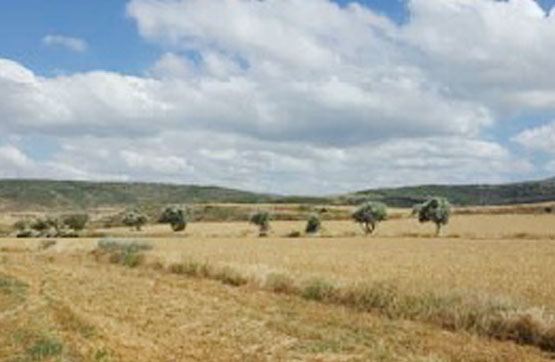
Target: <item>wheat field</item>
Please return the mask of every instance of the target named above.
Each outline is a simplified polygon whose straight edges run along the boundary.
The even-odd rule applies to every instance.
[[[552,357],[549,349],[497,340],[468,329],[448,328],[431,317],[412,314],[391,314],[389,307],[364,309],[330,297],[306,294],[305,283],[318,279],[341,291],[362,284],[393,286],[399,296],[452,295],[502,301],[525,311],[541,311],[542,318],[549,319],[555,309],[555,215],[455,215],[443,239],[432,237],[433,225],[420,225],[413,219],[401,218],[381,223],[376,236],[365,237],[354,223],[346,221],[326,221],[321,236],[290,238],[285,235],[304,228],[303,222],[273,222],[270,238],[257,238],[257,229],[245,223],[191,223],[184,233],[172,234],[167,226],[150,226],[141,232],[131,232],[127,229],[94,230],[98,238],[60,239],[48,246],[43,240],[23,239],[2,239],[0,245],[0,360],[5,361],[409,361],[546,361]],[[95,253],[101,241],[147,243],[153,248],[141,254],[136,265],[121,265]],[[211,266],[211,273],[190,272],[191,265]],[[288,287],[295,287],[298,292],[285,292]],[[461,303],[446,306],[457,310]]]

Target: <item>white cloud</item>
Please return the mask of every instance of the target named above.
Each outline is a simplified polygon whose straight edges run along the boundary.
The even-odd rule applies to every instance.
[[[455,96],[484,103],[501,118],[507,118],[523,116],[554,115],[555,79],[546,75],[555,73],[555,64],[551,50],[555,44],[555,12],[546,13],[534,0],[514,0],[504,1],[482,0],[409,0],[410,22],[399,29],[399,36],[419,52],[420,66],[426,68],[428,74],[443,85]]]
[[[533,172],[533,165],[490,139],[501,123],[525,117],[555,118],[555,65],[552,49],[555,44],[555,15],[545,13],[532,0],[410,0],[410,20],[401,26],[356,3],[341,7],[328,0],[131,0],[126,9],[145,39],[162,47],[164,54],[141,77],[103,71],[87,72],[55,77],[40,77],[16,62],[0,59],[0,129],[4,134],[24,136],[39,133],[60,141],[60,150],[48,161],[34,165],[46,175],[73,178],[101,178],[217,184],[270,192],[328,192],[389,185],[454,182],[489,182],[506,180]],[[541,144],[535,133],[549,134],[550,128],[542,131],[531,130],[515,137],[518,143]]]
[[[17,148],[12,145],[4,145],[0,147],[0,165],[4,168],[10,168],[10,167],[18,169],[23,170],[32,166],[33,162],[30,158]]]
[[[513,140],[528,149],[533,150],[537,150],[553,154],[555,155],[555,121],[535,128],[528,129],[523,131],[514,137]]]
[[[43,37],[42,42],[44,45],[52,47],[62,47],[75,52],[84,52],[88,49],[88,45],[86,41],[82,39],[78,38],[61,35],[47,35]]]
[[[143,169],[149,171],[154,171],[158,173],[174,175],[178,175],[185,170],[190,171],[190,167],[184,158],[173,155],[153,155],[146,152],[140,152],[127,150],[123,150],[119,153],[125,164],[132,169]]]

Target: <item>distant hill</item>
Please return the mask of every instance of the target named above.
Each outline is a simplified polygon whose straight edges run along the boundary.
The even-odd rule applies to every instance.
[[[433,195],[446,197],[453,203],[459,205],[504,205],[551,201],[555,201],[555,177],[547,180],[498,185],[471,185],[459,186],[435,185],[367,190],[331,197],[285,196],[250,192],[213,186],[176,185],[170,184],[68,181],[30,180],[0,180],[0,204],[6,209],[20,209],[81,208],[144,205],[160,205],[172,203],[278,203],[323,204],[327,203],[344,204],[356,204],[366,200],[382,201],[390,206],[409,207]]]
[[[358,203],[363,200],[373,200],[383,202],[391,206],[408,207],[424,200],[430,196],[442,196],[448,198],[453,204],[465,206],[470,205],[499,205],[520,204],[551,201],[555,201],[555,178],[544,179],[546,180],[496,185],[427,185],[411,187],[391,188],[378,189],[361,191],[339,196],[340,202],[353,203]]]
[[[211,186],[196,186],[147,183],[84,182],[80,181],[19,180],[0,180],[0,202],[5,208],[16,209],[41,208],[82,208],[131,205],[144,205],[178,203],[193,203],[216,202],[241,203],[271,202],[277,197],[275,196]]]

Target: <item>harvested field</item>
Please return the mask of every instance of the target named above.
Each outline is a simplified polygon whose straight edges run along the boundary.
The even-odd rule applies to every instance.
[[[172,234],[167,226],[150,226],[139,233],[123,228],[104,230],[122,238],[57,239],[55,243],[31,239],[4,239],[0,241],[0,298],[2,330],[0,337],[0,360],[15,361],[162,361],[187,360],[256,361],[260,360],[353,361],[529,361],[551,359],[555,305],[553,215],[456,215],[443,238],[430,237],[434,225],[421,225],[411,219],[396,219],[381,224],[377,236],[364,237],[353,222],[326,221],[321,237],[283,237],[292,230],[303,230],[303,222],[272,222],[273,234],[267,238],[256,238],[256,228],[245,223],[191,223],[185,233]],[[130,243],[147,244],[151,247],[126,247]]]
[[[127,269],[117,266],[97,263],[80,254],[20,252],[3,252],[0,272],[26,284],[25,299],[19,306],[4,311],[1,317],[2,327],[0,334],[0,359],[7,361],[155,361],[287,361],[294,360],[317,361],[545,361],[548,356],[534,348],[476,338],[464,333],[450,333],[433,326],[406,321],[389,319],[350,309],[252,289],[247,286],[238,288],[203,279],[192,279],[145,269]],[[2,304],[10,295],[0,293]]]

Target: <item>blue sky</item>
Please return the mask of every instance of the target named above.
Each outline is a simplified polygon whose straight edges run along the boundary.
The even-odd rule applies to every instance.
[[[329,193],[371,187],[426,183],[489,183],[548,177],[555,174],[555,63],[555,23],[550,12],[555,0],[474,0],[366,0],[353,7],[350,1],[335,0],[341,7],[332,6],[331,0],[204,1],[198,0],[23,0],[2,2],[0,9],[0,154],[1,177],[41,177],[71,179],[154,181],[211,184],[280,193]],[[388,160],[367,157],[375,152],[388,154]]]
[[[5,57],[16,59],[39,74],[52,75],[61,71],[70,72],[104,69],[134,74],[141,74],[162,52],[159,46],[144,41],[137,32],[134,21],[125,15],[126,0],[98,0],[94,1],[78,0],[21,0],[19,1],[5,1],[0,6],[0,54]],[[90,46],[90,50],[82,54],[69,53],[61,49],[50,49],[41,45],[41,41],[45,34],[68,34],[74,37],[86,39]],[[399,22],[403,21],[407,17],[406,3],[402,0],[367,0],[360,3],[373,8]],[[344,5],[352,1],[336,0],[337,4]]]

